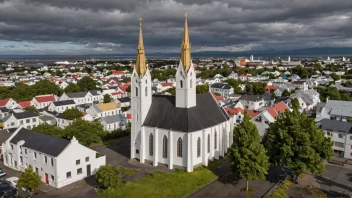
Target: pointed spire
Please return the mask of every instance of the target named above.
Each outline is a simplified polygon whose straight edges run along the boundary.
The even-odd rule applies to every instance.
[[[142,19],[140,16],[139,20],[140,22],[140,27],[139,40],[137,50],[137,54],[136,67],[136,71],[141,78],[145,73],[146,71],[146,60],[145,56],[143,40],[142,31]]]
[[[188,71],[191,65],[190,47],[189,36],[188,30],[187,17],[187,8],[184,9],[185,16],[184,31],[184,35],[181,47],[181,61],[184,68],[186,72]]]

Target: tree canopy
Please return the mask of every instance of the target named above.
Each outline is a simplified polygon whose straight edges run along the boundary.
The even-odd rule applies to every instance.
[[[96,89],[96,86],[97,84],[95,80],[88,76],[84,76],[84,77],[77,81],[77,85],[79,86],[81,91],[87,91]]]
[[[81,111],[80,111],[76,108],[69,108],[71,109],[67,109],[63,112],[63,116],[65,119],[72,120],[79,118],[81,118],[83,115]]]
[[[248,192],[248,181],[258,179],[265,179],[269,165],[268,157],[266,156],[266,152],[263,145],[260,142],[260,137],[257,129],[254,123],[252,123],[249,114],[245,113],[243,121],[241,122],[239,126],[234,128],[234,136],[233,134],[234,141],[232,145],[229,149],[230,167],[232,171],[235,175],[241,179],[246,179],[246,189]]]
[[[196,88],[196,94],[201,94],[209,92],[209,86],[206,84],[202,84],[204,85],[197,85]]]
[[[105,189],[108,188],[113,187],[121,183],[118,168],[110,165],[102,165],[98,170],[96,174],[96,180],[98,184],[100,187]]]
[[[65,137],[65,133],[63,129],[59,127],[45,123],[37,126],[33,127],[33,131],[35,131],[46,134],[51,136],[63,138]]]
[[[31,165],[29,165],[22,174],[19,178],[18,182],[17,183],[17,187],[19,188],[23,188],[23,187],[31,190],[31,191],[33,195],[34,190],[38,189],[40,184],[41,184],[41,177],[35,172],[33,172],[33,169]]]
[[[291,95],[290,91],[289,91],[286,89],[285,89],[282,94],[282,96],[283,96],[287,97]]]
[[[332,73],[330,77],[335,81],[337,81],[341,79],[341,77],[335,73]]]
[[[286,166],[292,169],[292,170],[297,176],[304,171],[307,170],[315,174],[319,174],[324,172],[324,159],[329,160],[332,154],[332,149],[333,143],[330,138],[324,136],[324,132],[317,127],[313,119],[307,117],[306,113],[300,113],[296,108],[292,112],[288,111],[277,117],[275,122],[269,124],[269,126],[263,138],[263,143],[267,151],[267,154],[271,163],[277,166]]]
[[[252,95],[262,95],[264,94],[266,90],[265,89],[266,85],[265,83],[257,82],[251,82],[247,83],[245,87],[247,94]]]
[[[103,100],[104,103],[108,103],[111,102],[112,99],[110,95],[109,94],[105,94]]]
[[[33,107],[32,105],[27,107],[23,110],[27,111],[31,111],[36,113],[39,114],[39,110],[34,106]]]
[[[65,93],[71,93],[80,92],[81,90],[81,89],[77,84],[73,83],[69,83],[68,85],[64,90]]]

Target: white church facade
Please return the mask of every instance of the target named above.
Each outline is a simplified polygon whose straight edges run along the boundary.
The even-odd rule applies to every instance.
[[[137,60],[132,76],[131,83],[131,97],[132,119],[131,142],[131,158],[139,159],[140,163],[145,163],[146,160],[152,161],[154,166],[161,164],[166,164],[170,170],[176,167],[180,167],[185,168],[188,172],[192,172],[194,167],[201,165],[207,166],[209,160],[217,159],[221,156],[224,156],[233,141],[233,133],[231,129],[229,117],[222,107],[219,107],[216,101],[211,93],[200,94],[196,94],[196,74],[194,70],[190,54],[190,45],[188,33],[187,14],[185,11],[185,19],[184,36],[181,48],[181,60],[176,75],[176,96],[160,95],[152,95],[151,86],[151,75],[146,63],[142,33],[142,26],[140,22],[140,30]]]

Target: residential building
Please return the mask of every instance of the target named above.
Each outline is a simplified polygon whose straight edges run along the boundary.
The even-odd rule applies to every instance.
[[[103,126],[105,130],[112,131],[116,130],[117,129],[125,129],[127,124],[127,118],[122,114],[119,114],[110,116],[102,117],[100,120],[100,121]]]
[[[7,99],[0,100],[0,107],[5,107],[9,109],[16,105],[17,103],[16,101],[11,98],[5,98]]]
[[[215,83],[209,86],[210,90],[210,91],[218,94],[224,97],[228,97],[229,95],[234,93],[234,89],[231,85],[222,83]]]
[[[352,102],[350,101],[331,100],[327,99],[327,100],[328,101],[319,103],[316,108],[316,121],[319,121],[325,118],[328,119],[344,121],[347,121],[348,118],[352,118]]]
[[[42,96],[38,96],[34,97],[31,101],[31,104],[38,109],[42,109],[48,106],[51,102],[55,102],[56,100],[55,96],[53,95],[40,95]]]
[[[121,112],[121,107],[119,107],[115,102],[111,102],[109,103],[95,104],[88,109],[87,110],[86,112],[89,114],[95,119],[108,116],[120,114]]]
[[[260,108],[265,106],[265,102],[262,95],[243,95],[239,98],[239,102],[235,105],[235,107],[239,107],[243,109],[250,110],[256,110]]]
[[[76,104],[76,105],[80,105],[91,104],[94,102],[93,97],[93,95],[89,92],[78,92],[74,93],[64,93],[59,99],[59,101],[70,100],[74,100]]]
[[[32,166],[34,171],[41,177],[42,182],[54,187],[59,188],[80,180],[95,174],[101,165],[105,165],[106,161],[106,157],[100,155],[95,151],[83,146],[73,137],[72,140],[68,140],[50,136],[45,134],[22,128],[19,128],[10,136],[2,146],[3,148],[2,153],[4,157],[4,165],[18,171],[24,171],[28,166]]]
[[[121,98],[118,98],[116,101],[118,105],[118,106],[123,107],[130,107],[131,105],[131,98],[129,97],[125,97]]]
[[[4,107],[0,107],[0,120],[1,120],[6,117],[9,116],[10,112],[10,110],[8,108]]]
[[[4,129],[17,128],[21,126],[25,127],[23,128],[31,129],[34,127],[39,125],[39,115],[31,111],[27,111],[29,112],[14,113],[3,119],[4,123]]]
[[[63,101],[58,101],[50,103],[49,107],[48,105],[48,110],[52,112],[57,111],[55,112],[62,113],[65,111],[65,110],[75,108],[76,106],[76,102],[75,104],[74,100],[65,100]]]

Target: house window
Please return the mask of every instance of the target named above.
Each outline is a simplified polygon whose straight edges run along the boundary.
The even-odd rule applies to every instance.
[[[89,157],[86,157],[85,160],[87,162],[89,162]]]
[[[153,156],[153,134],[150,134],[149,137],[149,155],[152,156]]]
[[[51,166],[54,166],[54,160],[55,159],[51,158]]]
[[[26,119],[26,123],[30,123],[30,119]]]
[[[344,144],[339,142],[334,142],[334,145],[337,147],[344,148]]]
[[[80,160],[76,160],[76,165],[80,165]]]
[[[67,172],[66,175],[67,178],[71,178],[71,172]]]
[[[33,154],[35,161],[37,158],[37,153],[35,151]]]
[[[24,149],[25,154],[27,154],[27,149]]]
[[[180,88],[183,88],[183,82],[184,81],[180,80]]]
[[[352,134],[350,137],[350,140],[352,140]]]
[[[210,134],[208,134],[208,143],[207,152],[210,153]]]
[[[12,143],[11,146],[11,150],[14,150],[14,147]]]
[[[177,155],[178,157],[182,157],[182,140],[180,137],[177,142]]]
[[[55,176],[51,175],[51,181],[54,181],[54,177]]]
[[[33,117],[32,122],[36,122],[36,118],[34,118]]]
[[[167,153],[168,149],[168,140],[166,136],[164,136],[163,139],[163,158],[167,158],[168,157]]]
[[[217,149],[217,133],[215,130],[214,139],[214,149]]]
[[[201,141],[200,136],[197,141],[197,157],[200,157],[201,155]]]
[[[47,156],[44,156],[44,163],[47,164]]]
[[[78,168],[80,169],[77,169],[77,175],[82,174],[82,168]]]
[[[23,120],[21,120],[20,123],[20,125],[23,125]]]
[[[338,134],[339,139],[340,138],[343,138],[345,136],[342,134]]]
[[[39,169],[36,167],[35,166],[35,170],[37,174],[39,173]]]
[[[138,97],[138,87],[135,88],[136,92],[136,97]]]

